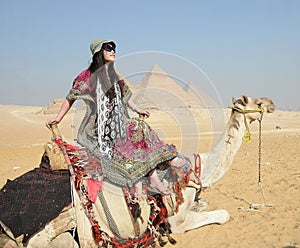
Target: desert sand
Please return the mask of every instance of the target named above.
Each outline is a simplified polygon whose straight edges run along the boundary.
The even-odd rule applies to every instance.
[[[226,209],[231,217],[228,223],[221,225],[210,225],[182,234],[172,234],[177,241],[176,245],[167,244],[167,247],[248,247],[300,247],[300,173],[299,169],[300,161],[300,112],[276,111],[274,113],[265,115],[262,124],[262,154],[261,179],[265,197],[265,205],[256,211],[250,210],[249,203],[263,203],[263,198],[258,183],[258,123],[253,123],[250,127],[252,135],[252,141],[243,143],[232,165],[224,177],[211,187],[202,192],[201,197],[209,201],[209,210],[220,209]],[[44,150],[43,146],[51,139],[51,133],[44,125],[46,119],[55,116],[51,113],[44,113],[41,107],[0,105],[0,188],[4,185],[7,179],[11,180],[39,165],[40,160]],[[176,144],[178,137],[178,128],[172,125],[157,111],[153,111],[148,121],[155,128],[168,131],[162,133],[166,141]],[[195,138],[203,139],[200,147],[196,148],[195,152],[204,152],[210,149],[210,139],[209,135],[210,129],[209,120],[205,114],[200,115],[201,109],[192,110],[199,115],[197,120],[202,124],[201,130]],[[69,113],[59,126],[66,140],[72,140],[74,136],[73,131],[73,114]],[[224,111],[228,114],[228,110]]]

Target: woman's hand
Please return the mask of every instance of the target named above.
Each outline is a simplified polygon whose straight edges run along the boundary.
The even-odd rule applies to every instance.
[[[148,118],[150,115],[150,111],[147,109],[137,109],[136,112],[140,115],[142,115]]]
[[[59,123],[64,117],[69,110],[73,104],[75,100],[70,100],[66,99],[63,103],[61,107],[59,112],[55,118],[51,118],[46,120],[46,124],[45,122],[47,128],[51,129],[50,125],[48,124],[51,124],[53,122]]]
[[[58,123],[61,121],[56,118],[50,118],[46,120],[45,125],[48,129],[51,129],[50,124],[54,122]]]

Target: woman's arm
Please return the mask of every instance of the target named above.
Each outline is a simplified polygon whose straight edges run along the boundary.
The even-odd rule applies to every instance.
[[[150,111],[147,109],[141,109],[137,107],[135,103],[134,103],[132,99],[129,99],[128,102],[128,107],[133,111],[139,114],[140,115],[146,115],[144,116],[149,117],[150,115]]]
[[[64,117],[68,111],[69,111],[75,100],[70,100],[66,99],[63,103],[59,112],[55,118],[53,118],[47,119],[46,124],[47,127],[50,128],[49,124],[53,122],[55,122],[59,123]]]
[[[132,99],[129,99],[128,102],[128,106],[132,111],[137,112],[137,107],[135,103],[134,103]]]

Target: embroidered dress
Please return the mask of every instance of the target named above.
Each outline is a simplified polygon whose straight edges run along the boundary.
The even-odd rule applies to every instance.
[[[132,94],[132,92],[122,79],[114,84],[116,95],[110,103],[101,90],[101,82],[98,82],[96,86],[91,85],[90,76],[92,75],[88,69],[80,73],[73,82],[73,85],[66,99],[72,100],[83,99],[86,105],[86,112],[78,131],[77,138],[77,142],[82,146],[86,148],[95,156],[100,159],[101,163],[102,176],[112,182],[121,186],[132,186],[143,177],[160,164],[170,160],[177,155],[176,150],[162,141],[146,122],[139,118],[130,118],[128,114],[127,104]],[[161,179],[165,176],[167,171],[165,167],[157,172]],[[98,177],[93,174],[93,178]]]
[[[101,83],[98,79],[97,84],[97,116],[98,114],[97,123],[97,131],[99,147],[101,152],[107,155],[111,160],[113,157],[113,146],[116,140],[125,137],[125,133],[124,114],[121,98],[120,86],[116,82],[113,87],[114,87],[117,96],[113,100],[111,104],[109,101],[109,99],[102,90]]]

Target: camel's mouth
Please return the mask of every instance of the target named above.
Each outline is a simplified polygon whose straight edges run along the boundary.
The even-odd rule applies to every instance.
[[[275,105],[268,107],[267,111],[268,113],[272,113],[275,112],[275,108],[276,110]]]
[[[262,98],[260,99],[261,101],[260,105],[263,106],[264,106],[264,108],[267,112],[268,113],[272,113],[274,112],[276,108],[274,103],[273,102],[270,98]]]

